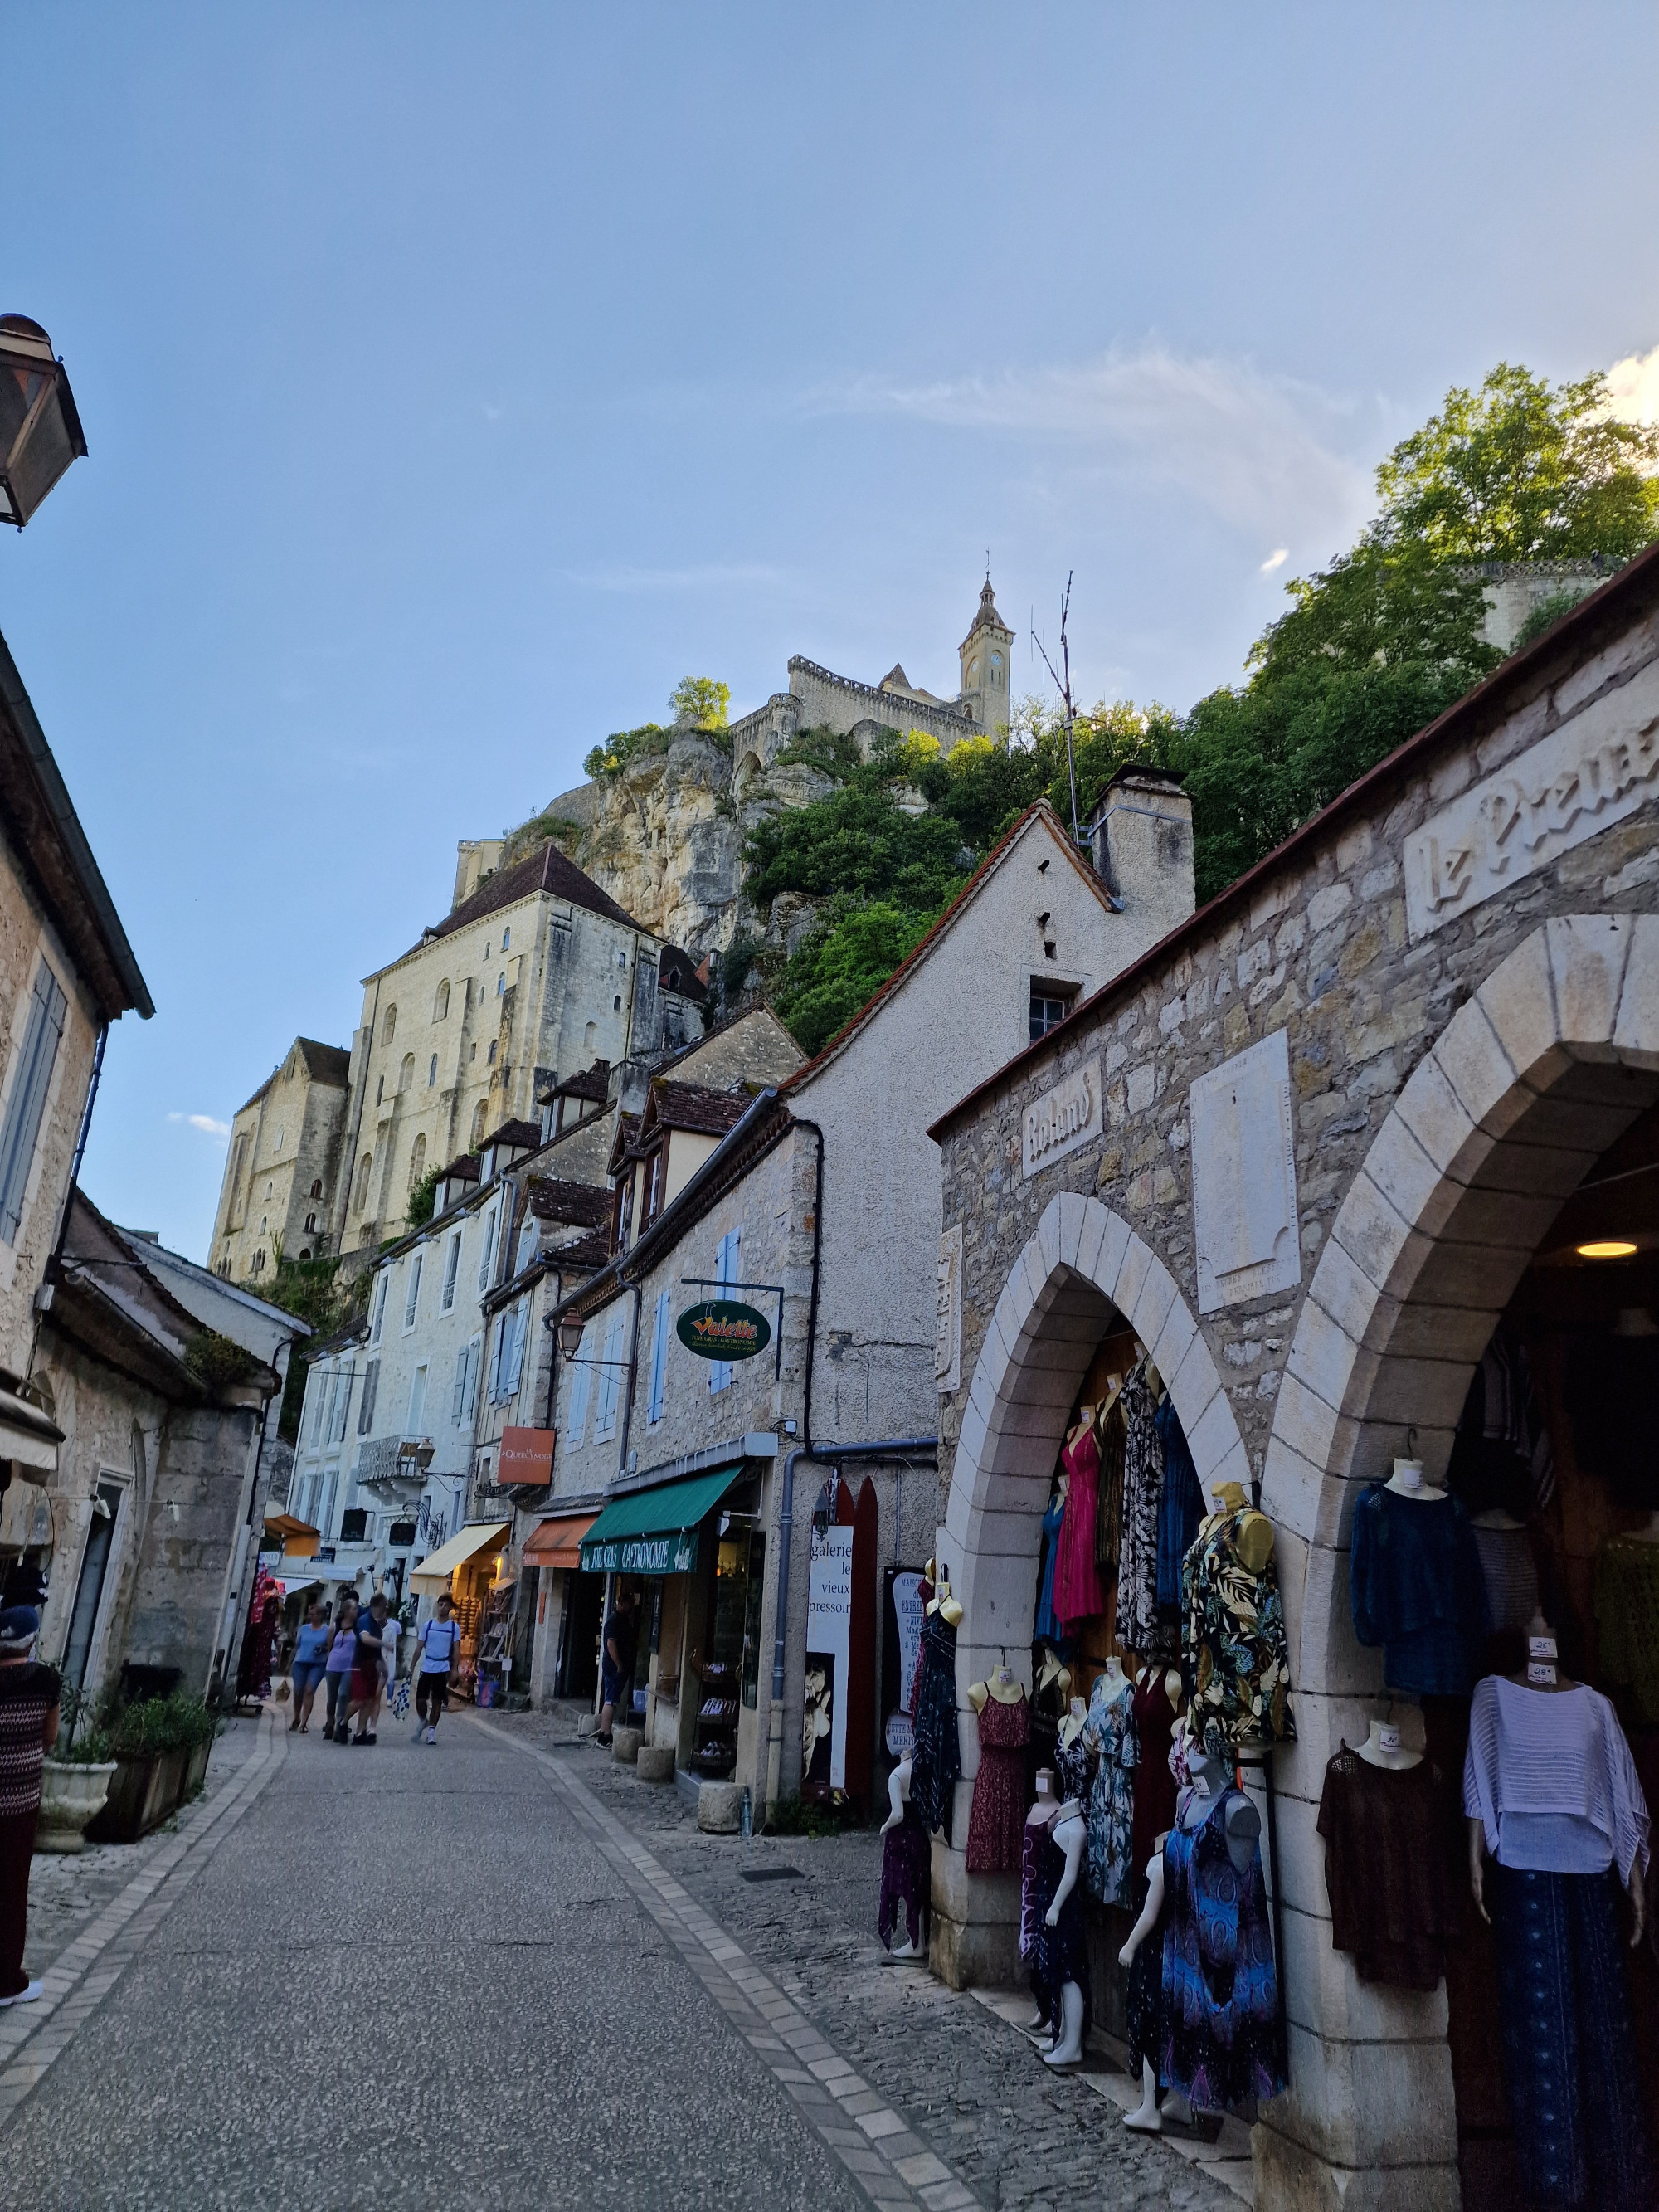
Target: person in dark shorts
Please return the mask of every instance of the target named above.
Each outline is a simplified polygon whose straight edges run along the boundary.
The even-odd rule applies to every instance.
[[[290,1730],[306,1733],[318,1687],[322,1684],[329,1642],[329,1632],[320,1601],[314,1601],[308,1607],[306,1620],[299,1629],[290,1671],[293,1705]]]
[[[33,1659],[40,1616],[32,1606],[15,1605],[0,1611],[0,2008],[33,2002],[42,1995],[43,1981],[31,1978],[23,1967],[30,1867],[40,1798],[44,1757],[58,1738],[61,1685],[56,1670]]]
[[[459,1643],[459,1626],[453,1617],[452,1600],[447,1592],[437,1598],[434,1615],[421,1631],[421,1656],[416,1679],[417,1726],[413,1741],[434,1744],[437,1723],[446,1705],[450,1680]]]
[[[631,1688],[638,1633],[635,1619],[635,1595],[630,1587],[622,1586],[616,1594],[614,1609],[603,1628],[601,1679],[602,1702],[596,1741],[606,1746],[611,1743],[614,1709],[618,1700]]]

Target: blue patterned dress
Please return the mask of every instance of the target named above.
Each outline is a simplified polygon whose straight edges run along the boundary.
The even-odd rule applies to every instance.
[[[1225,2111],[1276,2094],[1285,2087],[1286,2074],[1278,2015],[1278,1992],[1267,1901],[1259,1844],[1242,1875],[1233,1865],[1224,1822],[1227,1807],[1242,1794],[1227,1789],[1196,1828],[1173,1827],[1165,1841],[1162,2010],[1163,2053],[1159,2076],[1166,2087],[1187,2094],[1195,2111]]]
[[[1128,1906],[1133,1887],[1133,1771],[1137,1755],[1136,1731],[1133,1714],[1133,1680],[1125,1675],[1118,1695],[1111,1695],[1108,1675],[1103,1673],[1094,1682],[1085,1732],[1091,1735],[1100,1756],[1085,1809],[1088,1832],[1085,1879],[1090,1894],[1103,1904]]]

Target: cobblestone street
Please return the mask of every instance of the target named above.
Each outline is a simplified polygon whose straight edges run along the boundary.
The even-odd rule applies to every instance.
[[[1119,2124],[1129,2085],[1102,2054],[1075,2080],[1047,2078],[1031,2044],[985,1999],[949,1992],[921,1971],[882,1966],[871,1928],[878,1849],[873,1836],[739,1839],[702,1837],[681,1799],[574,1741],[573,1715],[451,1716],[434,1751],[389,1730],[372,1760],[288,1736],[276,1720],[235,1723],[216,1748],[204,1798],[138,1848],[35,1863],[33,1966],[48,1970],[46,1999],[7,2015],[0,2036],[0,2150],[10,2201],[41,2208],[126,2206],[675,2204],[1053,2208],[1237,2207],[1243,2131],[1231,2127],[1215,2146],[1135,2140]]]

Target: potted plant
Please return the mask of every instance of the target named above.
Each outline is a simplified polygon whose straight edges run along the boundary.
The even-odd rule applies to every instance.
[[[43,1764],[41,1799],[37,1818],[34,1849],[42,1852],[79,1853],[84,1850],[86,1826],[103,1808],[118,1765],[104,1731],[94,1723],[82,1726],[85,1703],[78,1693],[66,1687],[63,1697],[59,1740]]]

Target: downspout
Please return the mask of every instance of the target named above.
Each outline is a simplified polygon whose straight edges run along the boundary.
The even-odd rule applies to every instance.
[[[820,1285],[824,1139],[820,1125],[799,1117],[795,1126],[811,1131],[816,1140],[812,1254],[802,1416],[802,1444],[786,1455],[781,1486],[778,1571],[771,1703],[769,1714],[767,1802],[769,1809],[780,1796],[786,1642],[793,1516],[793,1474],[797,1460],[811,1449],[811,1398]]]
[[[633,1285],[634,1308],[629,1358],[627,1376],[627,1389],[617,1478],[620,1481],[627,1474],[632,1411],[634,1405],[638,1361],[639,1332],[642,1300],[641,1286],[636,1279]]]

